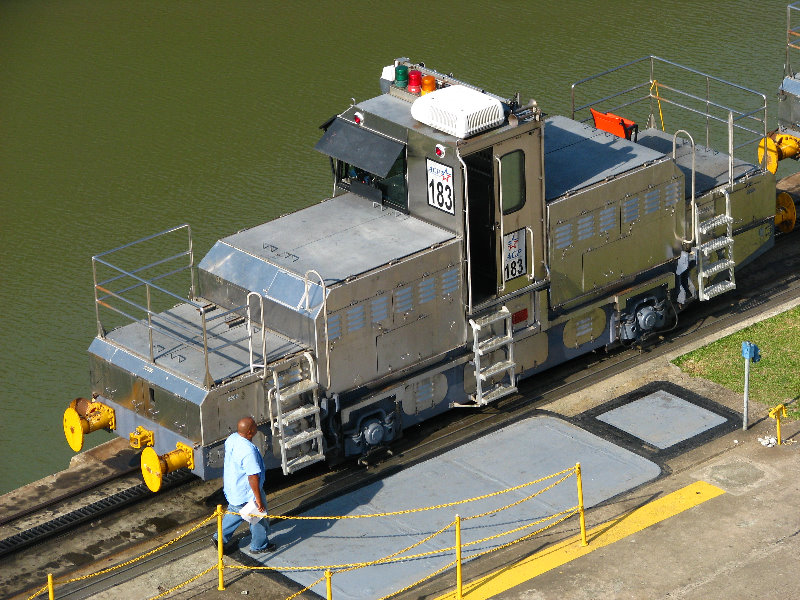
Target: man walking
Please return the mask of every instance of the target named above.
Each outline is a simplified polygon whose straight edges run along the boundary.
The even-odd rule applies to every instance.
[[[261,454],[251,441],[257,431],[256,423],[252,417],[244,417],[238,423],[237,432],[231,434],[225,441],[225,447],[223,481],[223,490],[228,503],[227,513],[222,518],[223,551],[227,554],[237,548],[229,543],[233,534],[243,520],[239,512],[248,501],[253,501],[259,513],[266,513],[266,499],[263,493],[263,486],[265,478],[265,468]],[[269,527],[268,520],[260,519],[250,524],[251,537],[250,551],[254,553],[273,552],[277,546],[268,539]],[[213,545],[217,546],[217,538],[212,536]]]

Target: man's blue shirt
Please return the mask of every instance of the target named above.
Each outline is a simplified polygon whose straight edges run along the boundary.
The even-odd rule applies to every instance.
[[[248,480],[248,475],[259,475],[259,486],[263,488],[265,476],[265,467],[260,453],[254,444],[235,432],[226,439],[225,446],[223,482],[223,491],[229,504],[238,506],[255,499]]]

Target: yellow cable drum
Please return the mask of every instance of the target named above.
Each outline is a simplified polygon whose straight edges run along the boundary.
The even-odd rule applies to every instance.
[[[116,426],[114,410],[98,401],[84,398],[76,398],[70,404],[63,415],[63,427],[66,440],[73,451],[78,452],[82,451],[84,436],[99,429],[115,430]]]
[[[789,233],[794,229],[796,222],[796,208],[792,196],[786,192],[781,192],[776,199],[776,206],[775,225],[778,230],[783,233]]]
[[[194,470],[194,450],[189,446],[177,441],[175,450],[159,456],[153,447],[146,447],[141,454],[141,471],[145,483],[152,492],[158,492],[162,485],[164,475],[184,467]]]
[[[767,137],[761,140],[758,146],[758,158],[759,164],[763,164],[766,157],[766,169],[774,174],[777,170],[778,162],[783,159],[797,156],[800,151],[800,140],[791,135],[774,132]]]

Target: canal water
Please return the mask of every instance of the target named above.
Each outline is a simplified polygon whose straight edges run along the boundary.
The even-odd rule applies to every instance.
[[[534,98],[549,114],[569,114],[571,82],[652,53],[768,94],[771,126],[775,126],[774,102],[784,66],[785,3],[780,1],[623,1],[517,2],[468,0],[444,3],[351,1],[346,3],[199,0],[192,2],[96,0],[4,0],[0,5],[0,339],[0,494],[66,467],[73,454],[62,437],[62,414],[69,400],[88,393],[87,347],[96,333],[90,256],[180,223],[191,223],[198,259],[219,237],[317,202],[331,192],[329,161],[313,150],[321,123],[356,100],[376,95],[381,68],[399,56],[407,56],[508,97],[520,90],[523,99]],[[111,436],[101,431],[88,437],[88,446],[105,441]]]

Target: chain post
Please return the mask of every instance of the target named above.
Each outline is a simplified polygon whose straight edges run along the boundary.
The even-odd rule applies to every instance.
[[[54,595],[54,584],[53,577],[52,573],[48,573],[47,581],[47,585],[48,593],[49,600],[54,600],[55,596]]]
[[[456,587],[456,600],[462,600],[463,596],[462,552],[461,543],[461,521],[460,517],[457,513],[455,516],[455,536],[456,558],[456,574],[457,578]]]
[[[332,573],[329,569],[325,571],[326,587],[326,600],[332,600],[333,596],[332,595]]]
[[[217,505],[216,513],[217,519],[217,529],[218,563],[218,590],[225,591],[224,580],[223,545],[222,521],[223,513],[222,505]]]
[[[575,468],[577,483],[578,503],[581,534],[581,540],[582,546],[588,546],[588,543],[586,534],[585,515],[583,493],[582,479],[580,463],[576,463]]]

